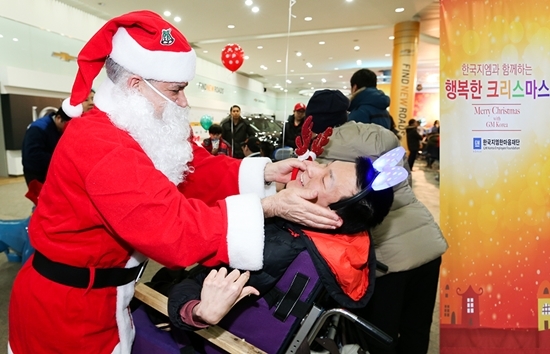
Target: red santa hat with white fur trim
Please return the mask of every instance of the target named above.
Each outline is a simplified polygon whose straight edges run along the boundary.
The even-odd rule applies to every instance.
[[[93,82],[103,67],[108,56],[130,72],[146,79],[169,82],[188,82],[195,77],[196,55],[186,39],[181,32],[157,14],[149,11],[134,11],[109,20],[85,45],[79,54],[77,60],[79,67],[70,97],[63,102],[62,107],[69,117],[79,117],[83,110],[82,105],[91,91]]]

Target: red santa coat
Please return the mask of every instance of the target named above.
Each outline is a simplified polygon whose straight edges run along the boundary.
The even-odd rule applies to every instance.
[[[209,206],[197,199],[188,199],[160,172],[132,137],[112,124],[106,114],[96,108],[84,117],[72,121],[57,147],[50,168],[48,179],[41,192],[40,201],[31,219],[29,230],[32,245],[49,259],[74,266],[91,268],[134,267],[148,257],[170,267],[184,267],[199,262],[210,265],[226,262],[240,269],[258,269],[262,267],[263,244],[263,214],[259,198],[266,192],[263,177],[265,164],[211,156],[202,148],[195,148],[195,165],[197,176],[216,176],[215,183],[206,178],[194,178],[187,182],[189,188],[194,188],[194,196],[204,194],[207,199],[223,199]],[[116,288],[90,289],[72,288],[46,279],[33,268],[32,259],[21,268],[14,283],[9,310],[9,344],[13,353],[130,353],[134,332],[128,305],[134,293],[134,282]],[[217,172],[221,170],[225,171],[221,177]]]

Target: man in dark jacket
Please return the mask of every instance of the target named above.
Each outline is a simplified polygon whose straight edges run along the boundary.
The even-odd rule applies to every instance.
[[[391,117],[387,109],[390,104],[390,98],[382,91],[377,89],[377,78],[375,73],[368,69],[360,69],[353,74],[350,80],[351,92],[352,94],[349,109],[350,111],[348,120],[363,123],[371,123],[380,125],[391,130]]]
[[[71,118],[67,116],[60,107],[56,113],[51,113],[37,120],[29,125],[24,137],[22,149],[22,161],[24,174],[27,185],[34,179],[44,184],[51,159],[55,148],[67,123]]]
[[[249,123],[241,117],[241,110],[239,106],[233,105],[230,110],[230,116],[226,118],[221,122],[222,132],[222,139],[229,143],[232,149],[231,156],[241,159],[244,158],[244,154],[241,148],[241,145],[247,138],[255,135],[255,131]]]
[[[296,137],[301,135],[301,130],[304,122],[306,107],[303,103],[297,103],[294,108],[293,114],[289,116],[287,121],[284,127],[284,145],[296,149]]]

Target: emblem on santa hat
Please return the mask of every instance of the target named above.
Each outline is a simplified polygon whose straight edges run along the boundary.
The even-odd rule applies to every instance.
[[[195,76],[196,54],[182,33],[156,13],[149,11],[134,11],[109,20],[84,46],[77,58],[78,72],[69,98],[64,101],[62,105],[63,110],[71,117],[79,117],[82,113],[82,104],[86,99],[93,85],[93,81],[104,65],[105,60],[109,57],[130,72],[146,79],[169,82],[190,82]]]

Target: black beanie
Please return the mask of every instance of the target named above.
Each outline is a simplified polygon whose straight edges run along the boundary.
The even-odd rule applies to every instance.
[[[306,112],[306,117],[312,115],[313,126],[312,131],[318,134],[323,132],[329,127],[335,127],[344,124],[348,118],[347,110],[349,106],[349,100],[341,91],[325,89],[323,90],[316,91],[310,99],[307,105]]]

